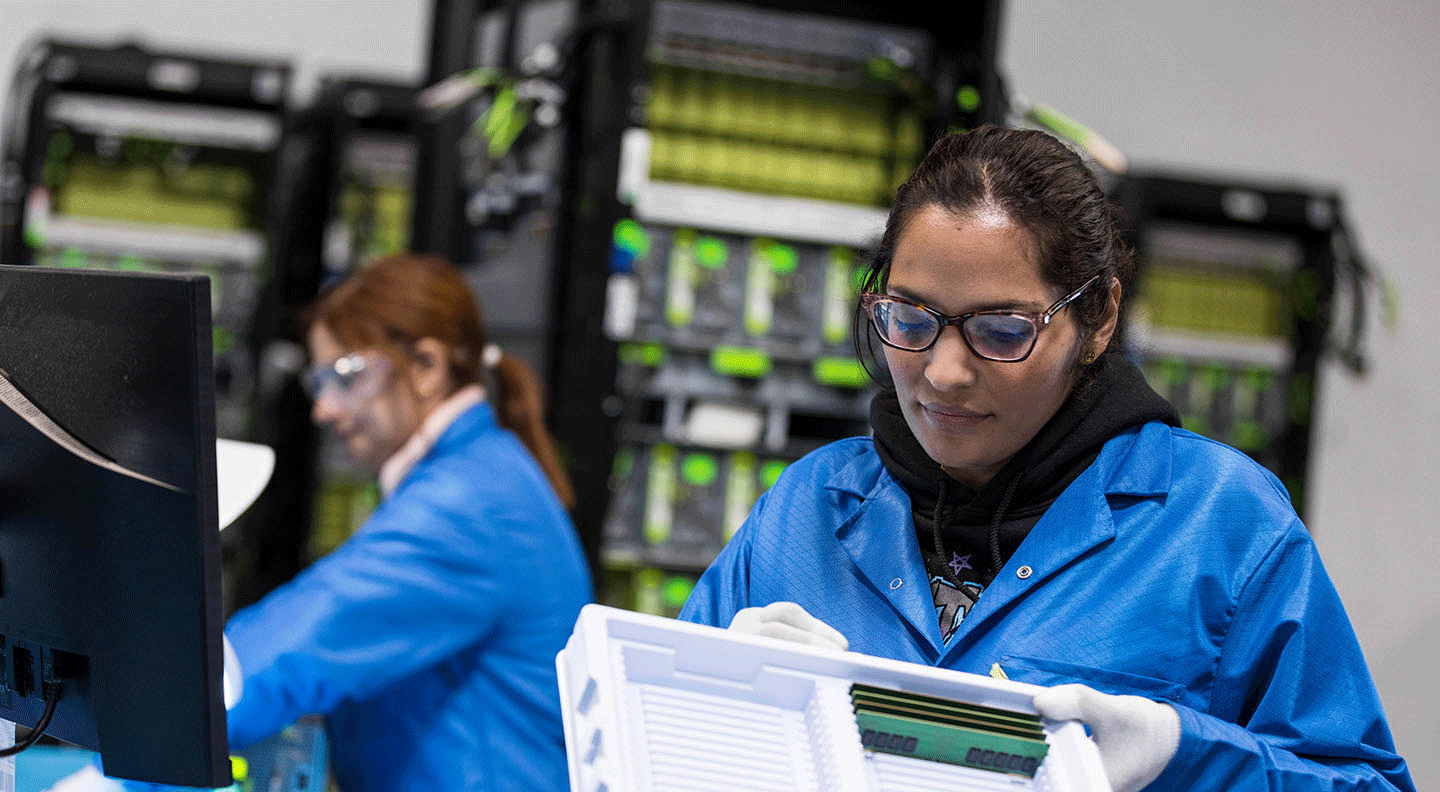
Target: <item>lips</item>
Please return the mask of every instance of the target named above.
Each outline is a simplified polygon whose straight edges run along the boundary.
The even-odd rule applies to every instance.
[[[974,427],[990,416],[987,414],[959,407],[928,404],[922,404],[922,409],[930,421],[938,426],[960,429],[966,429]]]

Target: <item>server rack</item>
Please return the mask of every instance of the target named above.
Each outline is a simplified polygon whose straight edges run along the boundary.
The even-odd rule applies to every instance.
[[[208,273],[214,290],[217,429],[222,437],[256,441],[265,434],[266,373],[261,360],[271,332],[260,318],[276,298],[269,236],[273,219],[270,198],[283,131],[290,68],[282,61],[203,56],[130,44],[111,46],[42,39],[22,54],[12,85],[0,188],[0,259],[5,263]],[[251,511],[242,526],[227,532],[227,550],[256,518]]]
[[[1137,251],[1137,275],[1124,338],[1154,387],[1176,405],[1185,427],[1246,451],[1280,478],[1303,516],[1313,432],[1317,372],[1331,345],[1343,229],[1341,198],[1336,192],[1297,184],[1272,183],[1174,171],[1142,169],[1123,175],[1112,188],[1128,217],[1130,238]]]
[[[855,272],[882,228],[888,198],[928,143],[945,130],[1004,118],[995,63],[998,3],[973,3],[952,10],[944,26],[920,8],[862,2],[687,2],[437,3],[429,83],[487,61],[519,79],[533,78],[545,9],[561,22],[551,30],[559,67],[542,75],[561,89],[563,147],[554,172],[554,234],[542,263],[553,276],[546,322],[550,419],[577,488],[576,522],[600,579],[602,596],[616,604],[657,612],[671,612],[758,495],[786,463],[829,439],[866,431],[867,381],[852,352],[850,307]],[[417,213],[417,247],[464,255],[466,185],[445,175],[465,173],[463,148],[453,143],[470,124],[440,122],[421,151],[420,169],[430,205]]]

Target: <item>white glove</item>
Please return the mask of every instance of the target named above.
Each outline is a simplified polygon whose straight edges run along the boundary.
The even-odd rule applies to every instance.
[[[777,602],[761,607],[751,607],[737,611],[728,628],[742,633],[782,639],[816,647],[844,651],[848,650],[848,640],[837,630],[808,613],[799,604],[792,602]]]
[[[120,781],[104,776],[93,763],[77,771],[56,781],[53,785],[47,788],[46,792],[124,792],[124,786]]]
[[[225,706],[227,710],[232,709],[239,701],[243,693],[243,672],[236,654],[227,636],[222,633],[223,653],[223,666],[222,687]]]
[[[1168,764],[1178,749],[1180,737],[1180,718],[1172,706],[1134,695],[1108,695],[1081,684],[1066,684],[1044,690],[1034,697],[1034,705],[1040,716],[1051,721],[1078,720],[1087,725],[1096,744],[1106,773],[1114,792],[1136,792],[1154,781]]]

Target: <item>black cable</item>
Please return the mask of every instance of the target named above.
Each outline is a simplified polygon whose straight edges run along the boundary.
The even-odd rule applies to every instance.
[[[60,698],[61,686],[58,681],[46,687],[46,706],[41,717],[24,740],[14,745],[0,750],[0,758],[5,758],[13,756],[33,746],[40,738],[49,724],[53,716]]]
[[[1344,266],[1350,282],[1352,306],[1347,338],[1341,342],[1338,353],[1342,362],[1355,374],[1365,374],[1368,362],[1365,353],[1365,313],[1367,308],[1366,285],[1377,279],[1359,250],[1354,234],[1340,208],[1336,206],[1336,221],[1335,226],[1344,249],[1339,263]],[[1383,292],[1383,286],[1377,284],[1377,289]]]

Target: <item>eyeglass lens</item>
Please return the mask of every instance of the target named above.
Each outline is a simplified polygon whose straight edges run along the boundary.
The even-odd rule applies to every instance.
[[[1034,323],[1025,317],[1002,313],[981,313],[972,315],[961,322],[960,330],[971,349],[982,357],[1002,361],[1015,360],[1025,357],[1034,341],[1037,333]],[[942,326],[939,318],[922,308],[903,302],[882,299],[874,302],[872,308],[872,320],[882,340],[898,348],[910,350],[921,350],[927,348],[937,339]]]
[[[339,359],[332,364],[317,364],[305,369],[301,379],[302,385],[311,399],[316,399],[328,389],[334,388],[343,393],[349,394],[354,391],[370,367],[364,357],[356,353]]]

